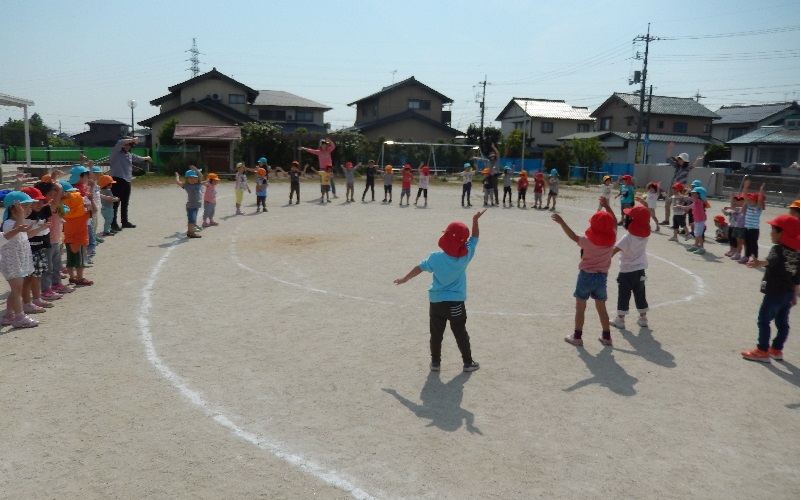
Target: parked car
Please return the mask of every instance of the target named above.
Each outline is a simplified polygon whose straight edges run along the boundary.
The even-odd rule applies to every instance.
[[[726,172],[732,172],[740,170],[742,166],[741,162],[737,161],[729,160],[713,160],[708,163],[707,167],[712,168],[721,168],[726,169]]]
[[[799,177],[799,169],[781,167],[781,164],[772,163],[754,163],[748,165],[735,173],[746,175],[771,176],[792,176]]]

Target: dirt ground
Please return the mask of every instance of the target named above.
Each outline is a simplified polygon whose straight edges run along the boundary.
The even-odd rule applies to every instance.
[[[799,498],[799,316],[795,307],[784,361],[765,364],[741,360],[740,351],[755,344],[761,273],[722,257],[727,248],[710,242],[707,256],[692,255],[662,232],[650,237],[648,282],[650,328],[638,328],[630,319],[625,330],[613,330],[614,348],[600,345],[597,313],[588,307],[584,348],[569,346],[561,338],[572,331],[578,249],[544,211],[492,207],[481,219],[481,239],[468,272],[468,329],[480,371],[465,374],[452,336],[445,337],[442,372],[428,371],[427,273],[400,287],[392,284],[433,251],[443,228],[454,219],[469,223],[474,210],[459,207],[460,185],[434,183],[428,208],[399,207],[396,185],[395,204],[344,202],[344,184],[337,185],[341,196],[325,206],[317,203],[315,183],[302,184],[303,203],[286,207],[288,184],[270,185],[267,213],[255,214],[254,197],[246,198],[247,216],[233,216],[233,185],[220,187],[219,226],[203,230],[201,240],[185,239],[185,194],[176,187],[133,188],[131,220],[140,226],[107,239],[87,275],[96,284],[64,297],[30,330],[0,329],[1,498],[693,498]],[[583,232],[596,205],[596,189],[564,189],[557,209],[577,233]],[[615,312],[617,258],[610,271],[608,311]],[[761,253],[769,249],[768,225],[763,224]],[[784,210],[769,207],[762,223]],[[711,216],[724,204],[714,201]]]

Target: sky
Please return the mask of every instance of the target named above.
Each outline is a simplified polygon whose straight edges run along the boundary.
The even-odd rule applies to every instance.
[[[651,33],[647,83],[654,86],[654,95],[678,97],[702,96],[699,101],[714,112],[722,105],[767,103],[799,99],[799,0],[692,0],[624,2],[600,0],[557,1],[495,0],[317,1],[139,1],[131,3],[88,0],[0,0],[0,93],[35,101],[29,112],[39,113],[47,126],[72,135],[89,129],[85,122],[106,118],[131,123],[129,100],[138,101],[133,113],[137,122],[159,113],[149,102],[168,93],[168,87],[191,78],[189,49],[196,38],[201,73],[215,69],[256,90],[283,90],[330,106],[325,118],[335,130],[353,125],[356,109],[346,105],[411,76],[452,99],[452,127],[463,131],[480,121],[481,82],[486,81],[484,126],[500,126],[494,120],[513,97],[555,99],[594,110],[615,92],[633,92],[639,87],[628,84],[635,70],[641,70],[645,43],[634,39]],[[0,123],[22,118],[22,109],[0,106]]]

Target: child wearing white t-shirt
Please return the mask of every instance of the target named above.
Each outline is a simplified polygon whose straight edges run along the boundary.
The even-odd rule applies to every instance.
[[[658,201],[659,193],[659,184],[656,182],[652,182],[647,185],[648,191],[645,200],[647,206],[650,213],[651,217],[655,224],[654,232],[660,232],[660,227],[659,222],[656,215],[656,210]]]
[[[650,233],[650,210],[644,206],[641,205],[624,209],[624,226],[628,231],[615,245],[613,255],[620,253],[620,271],[617,279],[618,289],[617,316],[610,324],[620,329],[625,328],[625,317],[629,311],[629,303],[633,293],[637,310],[640,314],[636,324],[642,327],[648,327],[648,322],[646,314],[649,309],[646,297],[646,279],[645,270],[648,266],[646,251],[646,247]]]
[[[416,198],[415,205],[416,206],[422,193],[424,197],[424,206],[427,206],[428,191],[430,179],[430,167],[421,165],[419,172],[419,177],[418,190]]]

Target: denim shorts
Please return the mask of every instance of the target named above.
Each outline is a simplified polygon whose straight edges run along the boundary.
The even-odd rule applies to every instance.
[[[199,210],[199,208],[186,208],[187,218],[188,225],[189,224],[196,224],[197,222],[197,218]]]
[[[600,301],[607,301],[607,273],[589,273],[582,270],[579,273],[574,293],[574,297],[583,300],[587,300],[590,298]]]
[[[706,225],[705,221],[696,221],[694,224],[694,236],[699,237],[703,237],[706,226]]]

